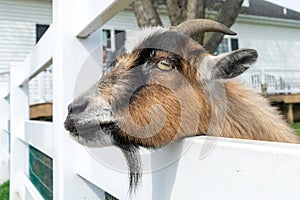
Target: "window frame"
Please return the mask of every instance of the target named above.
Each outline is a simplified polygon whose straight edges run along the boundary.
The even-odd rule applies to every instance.
[[[112,52],[116,52],[114,51],[118,50],[116,46],[117,45],[116,36],[117,35],[116,32],[125,32],[123,33],[127,34],[127,31],[123,29],[108,28],[104,28],[103,27],[102,32],[106,31],[110,31],[110,38],[106,38],[109,39],[110,39],[110,47],[104,46],[107,48],[105,49]],[[103,40],[105,39],[103,38],[102,38]]]
[[[35,40],[36,38],[36,43],[38,43],[38,42],[43,36],[49,28],[51,26],[48,24],[35,24],[36,29],[35,30],[36,37]]]
[[[214,55],[218,55],[229,52],[239,49],[240,49],[239,40],[240,39],[236,36],[233,36],[225,35],[222,40],[220,44],[219,45],[225,40],[227,40],[227,43],[228,51],[224,52],[221,52],[217,54],[215,51]],[[237,40],[237,46],[238,48],[233,50],[232,47],[232,40],[235,40],[233,39]]]

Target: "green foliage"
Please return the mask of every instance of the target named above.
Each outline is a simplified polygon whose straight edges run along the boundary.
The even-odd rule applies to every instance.
[[[5,182],[4,184],[0,186],[0,200],[9,200],[9,182]]]
[[[300,122],[296,123],[295,124],[294,122],[293,127],[296,131],[296,132],[300,137]]]

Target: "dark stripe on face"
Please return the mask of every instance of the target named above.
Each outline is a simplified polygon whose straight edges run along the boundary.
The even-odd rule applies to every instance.
[[[173,53],[182,57],[188,60],[190,56],[195,56],[194,54],[189,55],[191,51],[192,52],[196,50],[199,54],[198,57],[201,53],[206,52],[202,46],[195,41],[189,37],[185,35],[172,31],[165,31],[167,32],[159,33],[154,33],[148,37],[144,39],[140,45],[135,48],[136,50],[141,49],[157,49],[162,50]]]

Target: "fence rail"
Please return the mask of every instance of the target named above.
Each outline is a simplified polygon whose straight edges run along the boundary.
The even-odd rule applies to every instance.
[[[77,78],[82,74],[81,67],[89,55],[101,41],[101,31],[93,32],[99,28],[108,20],[130,4],[133,0],[79,0],[65,1],[53,0],[53,6],[54,10],[53,23],[25,61],[21,63],[12,63],[10,73],[10,85],[8,95],[4,95],[0,102],[0,129],[0,159],[5,153],[9,154],[10,167],[0,165],[1,179],[5,170],[10,170],[10,199],[44,199],[29,178],[29,149],[33,147],[46,154],[53,159],[53,200],[76,199],[105,199],[104,191],[109,193],[120,199],[131,199],[128,195],[128,177],[126,167],[119,169],[104,163],[90,153],[93,149],[89,149],[79,145],[74,141],[70,139],[63,125],[67,112],[66,107],[73,100]],[[218,199],[225,197],[229,199],[298,199],[300,184],[300,147],[296,145],[244,140],[224,139],[213,137],[187,138],[180,142],[172,144],[158,151],[146,151],[143,160],[143,167],[148,170],[144,173],[143,180],[136,193],[131,197],[135,199],[193,199],[197,198]],[[53,67],[53,122],[38,122],[29,120],[29,82],[51,66]],[[127,165],[119,150],[113,147],[100,148],[98,153],[111,159],[120,161],[122,165]],[[263,74],[254,73],[249,77],[244,76],[244,81],[255,85],[259,90],[264,78]],[[211,150],[205,154],[201,151],[207,148]],[[90,85],[84,85],[82,91]],[[74,20],[80,17],[80,21]]]

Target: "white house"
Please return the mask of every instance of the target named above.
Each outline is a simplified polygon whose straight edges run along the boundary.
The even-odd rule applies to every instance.
[[[52,22],[52,0],[0,0],[0,95],[7,93],[8,87],[8,74],[6,73],[9,69],[10,63],[23,61],[46,29]],[[32,98],[35,102],[39,101],[33,95],[42,93],[38,89],[39,82],[44,82],[41,78],[37,78],[31,83],[30,87],[32,91]]]

